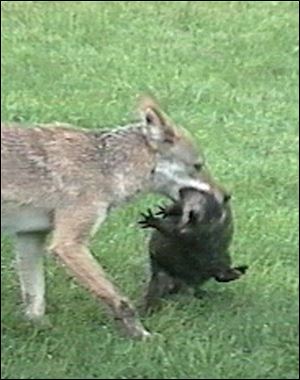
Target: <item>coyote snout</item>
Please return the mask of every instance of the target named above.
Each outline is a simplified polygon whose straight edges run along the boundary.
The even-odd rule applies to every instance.
[[[141,121],[114,130],[102,131],[80,130],[64,124],[36,125],[29,129],[16,124],[1,123],[1,228],[11,233],[14,237],[23,299],[26,307],[26,315],[33,320],[40,319],[45,311],[44,293],[45,289],[43,263],[47,235],[52,232],[49,250],[63,262],[81,283],[107,305],[129,336],[145,336],[149,334],[139,322],[134,309],[106,277],[104,271],[88,250],[89,236],[94,233],[105,219],[109,210],[131,199],[138,193],[151,191],[164,194],[173,199],[179,199],[180,188],[192,187],[202,191],[211,191],[210,185],[197,172],[203,161],[192,140],[183,129],[176,127],[159,108],[152,99],[143,99],[140,105]]]
[[[165,195],[174,200],[179,200],[180,195],[179,193],[181,188],[185,187],[189,187],[194,188],[200,191],[207,192],[213,192],[213,189],[209,183],[200,176],[198,176],[196,170],[194,166],[190,167],[180,162],[171,162],[167,160],[161,159],[158,163],[153,174],[153,185],[155,190],[160,193]]]

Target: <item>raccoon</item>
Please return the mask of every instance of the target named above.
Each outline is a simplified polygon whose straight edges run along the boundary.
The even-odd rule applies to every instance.
[[[213,194],[196,190],[192,188],[182,188],[180,192],[180,200],[167,207],[160,207],[160,211],[154,215],[149,208],[147,213],[142,213],[142,218],[139,222],[142,228],[153,228],[149,244],[149,251],[151,267],[151,278],[148,284],[146,293],[144,297],[143,307],[147,310],[153,306],[160,297],[169,293],[177,292],[185,286],[198,289],[211,278],[219,282],[229,282],[240,278],[248,268],[247,264],[233,268],[229,248],[233,238],[234,226],[229,194],[222,203],[218,202]]]

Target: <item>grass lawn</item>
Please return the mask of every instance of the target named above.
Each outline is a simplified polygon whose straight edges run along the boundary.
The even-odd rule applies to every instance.
[[[133,2],[2,1],[1,8],[1,119],[34,122],[64,121],[87,127],[104,127],[129,121],[134,117],[133,107],[137,93],[148,91],[153,92],[173,118],[192,132],[204,151],[214,176],[232,190],[236,231],[231,253],[236,264],[250,264],[250,270],[242,280],[225,285],[211,282],[206,286],[209,296],[200,301],[184,295],[164,301],[163,307],[158,313],[143,319],[145,326],[157,335],[147,342],[136,342],[121,337],[96,301],[71,279],[50,257],[47,264],[48,300],[48,315],[54,327],[47,330],[37,330],[27,326],[20,315],[20,294],[13,266],[11,241],[6,236],[1,239],[1,379],[194,379],[298,379],[298,74],[298,1],[181,1]],[[147,232],[136,227],[139,212],[161,200],[158,196],[146,196],[112,213],[92,242],[93,250],[116,284],[136,303],[141,294],[147,271]]]

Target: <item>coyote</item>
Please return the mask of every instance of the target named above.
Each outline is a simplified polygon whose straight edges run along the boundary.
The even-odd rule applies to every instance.
[[[45,289],[43,259],[46,248],[68,268],[78,281],[106,305],[115,319],[130,337],[147,337],[149,333],[140,322],[135,309],[127,298],[121,294],[106,276],[103,270],[88,249],[88,241],[105,219],[110,210],[130,200],[140,192],[151,192],[163,194],[174,200],[179,199],[179,190],[183,187],[191,187],[208,192],[212,191],[209,184],[196,178],[203,165],[203,160],[191,138],[184,129],[177,126],[170,120],[153,99],[148,97],[141,101],[138,109],[141,116],[140,121],[111,130],[84,130],[75,128],[67,124],[37,124],[29,127],[15,123],[1,122],[1,230],[11,233],[15,242],[17,264],[26,316],[33,321],[41,320],[45,312]],[[49,234],[50,244],[45,243]],[[217,199],[221,194],[215,194]]]

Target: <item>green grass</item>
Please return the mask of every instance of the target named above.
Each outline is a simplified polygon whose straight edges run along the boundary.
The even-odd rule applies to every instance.
[[[19,316],[20,306],[18,282],[13,268],[11,241],[5,237],[1,241],[1,362],[2,378],[33,379],[43,378],[176,379],[182,378],[217,379],[298,379],[298,67],[298,2],[286,1],[162,2],[65,2],[11,1],[1,3],[1,87],[1,119],[46,122],[58,120],[91,127],[119,124],[131,119],[135,97],[139,92],[149,91],[155,94],[172,117],[191,131],[204,150],[215,177],[234,192],[233,206],[237,228],[232,248],[235,263],[248,263],[251,271],[241,280],[226,286],[212,282],[206,286],[211,296],[201,301],[185,296],[165,301],[161,311],[144,319],[144,324],[157,335],[147,342],[134,342],[121,337],[96,301],[77,285],[50,258],[48,265],[48,313],[54,328],[38,331],[28,327]],[[147,256],[146,234],[135,225],[140,211],[156,203],[158,197],[148,196],[113,213],[92,243],[94,251],[116,284],[133,300],[139,299],[146,276]]]

